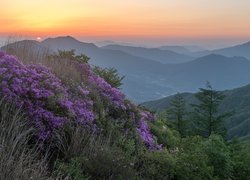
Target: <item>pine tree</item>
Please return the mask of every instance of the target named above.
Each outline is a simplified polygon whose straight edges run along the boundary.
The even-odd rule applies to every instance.
[[[209,137],[212,133],[217,134],[224,136],[226,135],[226,130],[224,121],[225,119],[226,118],[230,116],[230,113],[219,114],[218,112],[218,108],[220,104],[220,102],[226,97],[218,91],[214,90],[208,81],[207,84],[206,88],[200,88],[200,91],[195,95],[196,97],[200,102],[199,104],[192,104],[192,105],[194,109],[193,113],[193,118],[195,123],[195,127],[197,131],[198,134],[204,137]]]
[[[180,93],[177,93],[174,97],[170,103],[170,107],[171,108],[167,109],[167,115],[168,119],[172,121],[174,125],[176,130],[179,131],[180,135],[183,137],[185,134],[185,122],[184,117],[186,114],[186,103],[184,99]]]

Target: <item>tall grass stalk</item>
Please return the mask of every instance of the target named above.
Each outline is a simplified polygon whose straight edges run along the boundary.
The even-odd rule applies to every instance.
[[[8,180],[15,179],[43,179],[46,175],[46,163],[45,158],[40,158],[37,146],[32,146],[28,143],[34,132],[34,129],[29,126],[26,119],[20,109],[16,109],[13,105],[7,104],[2,97],[0,100],[0,179],[4,179]]]

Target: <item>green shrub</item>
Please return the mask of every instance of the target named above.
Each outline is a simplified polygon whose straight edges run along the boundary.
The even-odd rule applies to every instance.
[[[143,157],[143,162],[141,171],[143,180],[144,179],[171,179],[174,177],[175,171],[175,159],[171,156],[167,150],[164,150],[160,151],[146,152],[144,156]]]
[[[56,164],[57,170],[53,173],[56,174],[58,175],[56,176],[60,176],[64,178],[65,179],[70,179],[83,180],[87,180],[91,178],[87,175],[86,175],[83,173],[84,171],[81,166],[81,158],[77,157],[79,158],[74,158],[69,161],[71,162],[56,162]]]
[[[233,141],[230,145],[231,151],[231,155],[233,162],[233,175],[232,179],[241,180],[248,180],[250,176],[250,142],[242,143],[244,142],[237,141]]]
[[[203,140],[202,138],[198,136],[193,136],[195,137],[190,137],[182,139],[182,140],[179,147],[175,149],[172,150],[172,154],[176,157],[176,175],[177,179],[186,180],[197,180],[204,179],[202,180],[210,179],[214,179],[213,174],[213,167],[208,165],[208,163],[209,159],[202,148],[202,144]]]
[[[128,179],[136,176],[136,171],[134,167],[135,165],[135,158],[129,155],[119,147],[115,144],[109,141],[111,140],[102,136],[88,136],[88,140],[85,140],[85,146],[81,150],[80,155],[78,155],[69,159],[69,162],[66,161],[58,163],[56,168],[60,173],[58,174],[63,174],[69,176],[74,179],[83,179],[89,176],[94,179]]]
[[[157,142],[160,144],[164,144],[162,145],[169,147],[167,148],[172,148],[176,146],[176,145],[180,143],[180,134],[175,130],[168,127],[167,123],[161,120],[156,120],[151,126],[152,133],[157,137]]]
[[[208,157],[208,163],[209,165],[214,167],[214,176],[219,178],[220,179],[230,179],[232,175],[233,165],[232,161],[230,157],[230,150],[228,146],[225,143],[224,139],[219,135],[211,135],[203,144],[204,152]]]

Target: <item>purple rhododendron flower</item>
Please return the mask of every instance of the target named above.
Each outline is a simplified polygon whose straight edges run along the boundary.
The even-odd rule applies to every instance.
[[[15,101],[16,105],[23,108],[29,118],[30,116],[31,123],[37,130],[39,139],[43,141],[49,139],[54,130],[62,128],[68,123],[75,123],[84,125],[90,127],[95,132],[98,128],[95,123],[95,115],[93,109],[94,101],[90,98],[91,91],[97,93],[108,104],[105,108],[105,112],[109,114],[110,107],[121,110],[129,116],[138,126],[137,131],[149,149],[161,149],[161,146],[157,145],[152,135],[149,130],[147,123],[149,121],[154,121],[154,116],[150,113],[146,111],[142,111],[135,105],[129,102],[125,102],[125,95],[115,88],[114,88],[102,78],[94,74],[89,64],[76,61],[72,61],[72,63],[82,76],[83,82],[75,88],[69,88],[65,87],[61,80],[54,75],[48,68],[40,65],[25,65],[14,56],[12,56],[0,51],[0,95],[11,101]]]
[[[123,100],[124,102],[124,94],[121,93],[118,89],[114,88],[109,84],[102,78],[96,75],[91,75],[89,78],[89,82],[90,84],[94,84],[98,89],[101,95],[111,101],[115,107],[119,107],[123,109],[124,107]]]
[[[23,108],[32,121],[31,123],[38,129],[38,135],[40,140],[46,140],[54,130],[62,127],[72,119],[79,123],[86,124],[93,123],[95,117],[92,109],[93,102],[87,98],[88,97],[79,99],[72,94],[68,90],[62,83],[50,70],[43,66],[39,65],[25,65],[19,61],[16,57],[8,55],[0,51],[0,95],[6,97],[7,100],[11,101],[15,101],[17,106]]]
[[[152,134],[151,133],[148,127],[147,121],[154,121],[155,119],[155,117],[149,112],[145,111],[141,111],[140,114],[140,121],[139,128],[137,128],[137,132],[138,132],[141,138],[145,143],[148,148],[152,150],[156,150],[156,149],[160,150],[162,149],[162,145],[158,145],[155,141]]]

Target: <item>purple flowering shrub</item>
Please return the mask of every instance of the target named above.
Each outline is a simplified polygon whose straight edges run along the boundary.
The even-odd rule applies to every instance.
[[[116,108],[120,108],[124,109],[126,108],[124,104],[124,98],[125,98],[124,94],[121,93],[118,89],[114,88],[109,84],[102,78],[96,75],[92,74],[93,75],[89,76],[89,83],[93,85],[97,90],[101,96],[105,99],[106,99]]]
[[[80,77],[79,82],[75,82],[73,78],[71,85],[62,77],[59,76],[61,79],[44,66],[38,65],[25,65],[16,58],[16,57],[0,52],[0,96],[4,96],[9,101],[15,101],[16,105],[23,108],[30,119],[30,123],[38,130],[38,138],[43,141],[47,140],[52,134],[54,130],[62,129],[66,125],[70,123],[80,124],[91,128],[95,131],[96,127],[96,121],[98,118],[95,108],[95,104],[100,103],[95,100],[94,96],[99,96],[102,101],[105,115],[104,117],[109,117],[113,116],[113,119],[120,117],[124,117],[121,121],[128,121],[130,118],[133,128],[136,128],[139,135],[149,149],[155,149],[159,148],[148,128],[147,121],[153,121],[154,117],[148,112],[140,110],[137,106],[126,100],[124,94],[109,84],[102,78],[96,75],[89,64],[72,59],[70,62]]]
[[[56,61],[60,64],[66,64],[65,68],[67,68],[67,66],[72,68],[75,73],[72,77],[72,75],[70,71],[68,77],[65,78],[65,75],[63,71],[61,75],[61,71],[58,73],[60,78],[64,80],[62,81],[65,83],[69,86],[79,86],[79,83],[82,88],[83,88],[89,92],[90,97],[96,96],[100,96],[102,102],[106,108],[107,112],[114,107],[117,109],[120,108],[124,109],[125,108],[124,103],[125,95],[118,90],[118,89],[113,87],[102,78],[95,74],[91,66],[87,63],[89,59],[87,56],[84,55],[76,56],[73,50],[69,51],[60,51],[56,54],[50,56],[51,61]],[[72,88],[75,89],[75,87]],[[96,103],[95,100],[94,103]]]
[[[151,133],[147,124],[147,121],[154,121],[155,117],[149,112],[140,110],[137,106],[128,101],[125,101],[125,96],[116,88],[114,88],[109,84],[102,78],[96,75],[91,71],[90,67],[88,68],[87,69],[88,64],[82,64],[82,71],[83,69],[88,75],[88,81],[91,86],[96,90],[98,90],[99,94],[104,98],[110,101],[117,113],[119,109],[123,111],[122,115],[120,112],[119,116],[121,116],[125,114],[127,120],[131,119],[136,126],[138,126],[137,131],[141,139],[145,142],[146,146],[150,149],[162,149],[161,145],[157,145]]]
[[[148,149],[153,150],[160,150],[162,149],[162,145],[158,145],[150,131],[150,127],[149,127],[148,123],[153,123],[156,119],[156,117],[149,112],[140,108],[131,102],[129,101],[128,100],[125,104],[126,108],[126,112],[128,116],[127,119],[131,119],[135,127],[136,125],[136,131],[138,134],[141,140],[144,142]]]
[[[59,79],[46,68],[40,65],[32,66],[22,64],[22,63],[13,56],[0,52],[0,95],[5,97],[9,101],[14,101],[18,107],[22,107],[30,118],[32,124],[38,129],[38,136],[40,140],[45,140],[49,137],[53,130],[63,127],[67,123],[72,120],[86,124],[93,122],[94,118],[94,114],[92,112],[92,102],[87,99],[79,99],[72,97]]]
[[[140,118],[141,116],[139,127],[137,128],[137,132],[138,132],[141,138],[145,143],[148,148],[151,149],[162,149],[162,145],[158,145],[155,141],[153,137],[153,136],[149,130],[149,128],[147,122],[150,121],[154,121],[155,119],[156,118],[152,116],[152,114],[146,111],[141,111],[140,114]]]

